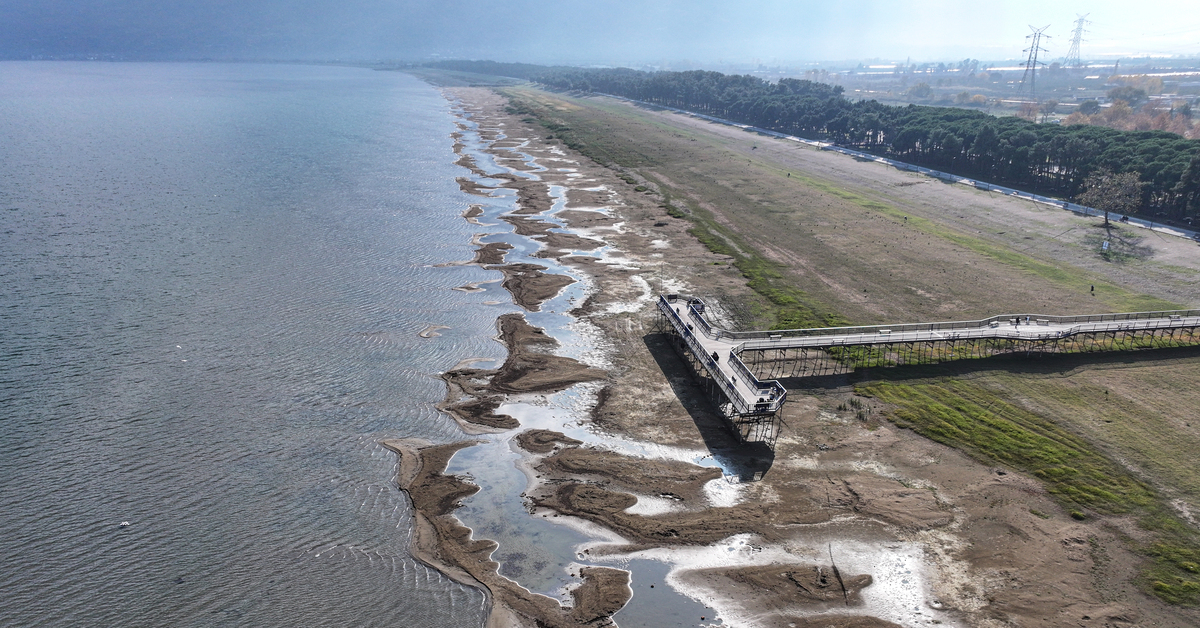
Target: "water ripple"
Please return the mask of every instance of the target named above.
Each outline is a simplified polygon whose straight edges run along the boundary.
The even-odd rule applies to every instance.
[[[465,626],[483,623],[486,598],[409,558],[411,523],[407,502],[391,483],[396,459],[376,443],[383,438],[417,436],[444,441],[460,437],[457,426],[433,408],[444,388],[436,374],[466,356],[500,357],[503,349],[493,341],[495,311],[451,287],[487,278],[477,267],[434,267],[470,255],[471,227],[459,217],[470,201],[456,187],[447,106],[436,92],[404,75],[345,68],[266,66],[0,63],[0,137],[10,138],[0,170],[0,210],[6,211],[0,251],[0,469],[1,625],[48,626],[145,625]],[[417,336],[430,323],[450,327],[437,339]]]

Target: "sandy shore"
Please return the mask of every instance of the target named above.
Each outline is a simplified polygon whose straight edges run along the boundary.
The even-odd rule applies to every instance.
[[[418,439],[393,439],[381,443],[399,456],[396,484],[411,498],[414,514],[414,532],[410,550],[414,557],[461,583],[481,588],[488,592],[492,607],[487,626],[496,628],[531,625],[551,627],[601,625],[629,599],[628,573],[622,570],[596,567],[581,570],[582,584],[573,591],[574,608],[564,609],[555,600],[532,593],[497,573],[498,564],[489,558],[496,545],[493,541],[472,539],[470,529],[460,524],[451,514],[460,500],[476,492],[478,487],[442,472],[455,451],[475,444],[469,441],[438,446]]]
[[[542,330],[529,325],[521,315],[507,314],[498,319],[499,338],[508,349],[508,357],[498,369],[459,368],[442,373],[442,378],[447,384],[448,392],[439,409],[452,415],[469,434],[481,426],[488,428],[511,429],[519,426],[519,422],[510,416],[493,414],[508,394],[531,393],[550,393],[566,389],[576,384],[605,378],[606,374],[570,358],[549,354],[559,344]]]
[[[639,458],[588,446],[554,431],[533,430],[517,434],[516,444],[533,455],[529,462],[537,477],[526,493],[530,510],[586,520],[614,532],[626,542],[587,549],[594,558],[668,546],[707,546],[735,534],[753,533],[761,542],[779,542],[789,527],[829,522],[839,511],[815,506],[794,508],[752,500],[714,508],[707,489],[713,482],[726,483],[722,470],[685,461]],[[513,225],[514,232],[544,245],[534,256],[552,258],[587,272],[598,287],[574,314],[600,321],[612,310],[627,310],[615,323],[629,328],[635,320],[642,335],[650,292],[639,268],[653,268],[654,254],[665,238],[682,238],[686,224],[666,217],[659,208],[627,204],[615,189],[626,183],[594,164],[574,160],[588,173],[581,181],[565,181],[541,171],[542,182],[531,182],[506,174],[485,172],[466,154],[457,162],[478,176],[501,182],[493,188],[464,177],[458,181],[464,192],[483,196],[499,186],[517,190],[517,210],[500,218]],[[628,572],[592,567],[580,569],[584,582],[573,590],[574,610],[562,611],[494,573],[497,565],[481,557],[493,547],[483,542],[466,542],[465,529],[451,515],[454,503],[469,494],[469,484],[440,474],[458,446],[410,447],[406,450],[392,448],[425,472],[418,476],[401,472],[400,484],[409,492],[436,540],[422,539],[423,561],[468,575],[489,589],[494,599],[493,624],[562,625],[602,625],[629,597]],[[604,380],[606,384],[592,417],[598,426],[613,405],[612,395],[624,394],[649,364],[637,364],[625,379],[553,353],[559,343],[519,315],[506,315],[497,320],[499,335],[510,355],[499,369],[458,368],[443,374],[449,392],[439,408],[455,417],[468,434],[519,429],[519,420],[496,411],[513,395],[554,393],[584,381]],[[707,580],[723,578],[754,587],[782,577],[792,590],[783,598],[819,610],[862,607],[861,590],[872,582],[871,574],[842,574],[833,563],[802,562],[779,574],[763,566],[706,568],[692,575]],[[501,272],[515,303],[532,312],[574,280],[534,264],[503,263],[511,244],[478,242],[474,263]],[[472,115],[483,126],[502,120],[509,134],[514,120],[501,114],[499,97],[480,89],[454,93],[480,108]],[[546,187],[571,183],[565,209],[556,215],[575,232],[563,232],[555,223],[536,217],[553,206]],[[522,139],[522,152],[558,156],[558,147],[531,137]],[[825,617],[825,625],[891,625],[885,621],[851,617]],[[670,502],[668,511],[636,514],[637,498]],[[626,228],[635,208],[652,231],[632,234]],[[691,242],[685,261],[710,262],[714,256]],[[726,269],[701,273],[718,276],[732,288],[740,281]],[[604,257],[579,256],[604,246],[613,247]],[[482,211],[468,209],[463,218],[478,219]],[[491,151],[510,153],[493,141]]]
[[[539,129],[504,111],[505,100],[486,89],[464,88],[451,91],[481,128],[478,132],[497,162],[518,172],[569,162],[572,177],[553,168],[537,171],[539,180],[483,171],[458,140],[459,165],[492,183],[459,178],[462,191],[486,197],[501,187],[515,190],[517,208],[502,219],[543,247],[536,256],[566,264],[587,276],[592,290],[572,314],[603,332],[607,369],[555,354],[560,343],[516,313],[499,318],[496,328],[510,355],[498,369],[459,368],[443,374],[448,393],[440,408],[456,418],[467,434],[521,430],[520,419],[503,413],[505,403],[590,382],[602,388],[588,417],[590,429],[686,455],[638,456],[620,453],[549,430],[517,431],[513,440],[524,453],[531,481],[524,495],[532,516],[549,514],[602,527],[624,540],[585,548],[591,563],[646,557],[673,565],[668,584],[716,609],[727,626],[1037,625],[1126,625],[1165,618],[1110,591],[1132,575],[1136,561],[1115,548],[1099,558],[1094,547],[1119,547],[1113,530],[1070,519],[1034,479],[979,464],[960,453],[874,419],[862,422],[841,407],[855,395],[848,386],[814,396],[795,394],[783,418],[785,429],[774,449],[744,446],[734,439],[653,324],[652,294],[704,286],[705,294],[751,295],[740,273],[689,235],[690,222],[670,217],[656,196],[641,192],[619,173],[572,154]],[[387,441],[400,458],[396,483],[410,495],[418,521],[413,554],[454,578],[487,589],[493,607],[489,626],[605,626],[633,594],[627,570],[584,565],[567,608],[498,574],[493,541],[474,540],[452,513],[459,502],[477,490],[469,482],[443,473],[452,455],[471,442],[437,446],[417,441]],[[515,303],[531,313],[575,280],[536,264],[504,262],[511,245],[479,243],[473,263],[499,272]],[[553,208],[550,185],[565,187],[565,208],[554,214],[570,231],[538,216]],[[464,219],[478,223],[481,209],[464,211]],[[696,464],[717,459],[721,467]],[[737,482],[759,474],[763,481]]]

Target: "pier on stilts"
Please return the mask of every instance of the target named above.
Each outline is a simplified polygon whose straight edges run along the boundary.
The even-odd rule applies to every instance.
[[[773,447],[778,435],[779,417],[788,394],[778,379],[844,374],[863,368],[937,364],[953,360],[976,359],[1002,355],[1032,356],[1045,354],[1132,350],[1200,344],[1200,310],[1189,310],[1068,316],[1029,314],[1000,315],[981,320],[769,331],[736,332],[715,327],[708,321],[703,300],[674,294],[658,296],[660,326],[675,337],[674,346],[684,357],[713,402],[743,441],[762,441]]]

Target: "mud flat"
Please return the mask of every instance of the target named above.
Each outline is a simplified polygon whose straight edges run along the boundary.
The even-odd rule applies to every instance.
[[[571,180],[540,170],[541,186],[565,186],[566,203],[553,222],[540,216],[555,203],[520,178],[487,172],[470,160],[474,174],[518,190],[516,210],[502,217],[519,234],[545,245],[537,254],[586,273],[594,287],[574,313],[599,327],[617,350],[613,368],[600,370],[554,353],[560,343],[517,313],[498,318],[498,337],[510,353],[499,369],[459,368],[443,374],[448,393],[440,408],[455,417],[467,433],[501,433],[520,429],[520,420],[504,410],[515,400],[562,391],[582,382],[600,382],[601,390],[587,416],[595,429],[616,431],[647,443],[683,447],[685,459],[623,454],[549,430],[517,431],[513,443],[528,454],[529,484],[524,499],[533,516],[606,529],[611,541],[582,548],[586,561],[571,570],[584,579],[571,589],[571,611],[564,611],[550,598],[534,595],[499,575],[499,564],[488,559],[496,545],[469,539],[469,531],[452,516],[454,504],[469,496],[469,482],[441,474],[453,453],[466,445],[429,448],[428,474],[412,490],[431,492],[413,505],[434,521],[440,552],[430,563],[456,565],[488,589],[493,597],[493,621],[516,625],[604,623],[625,604],[631,592],[628,572],[602,566],[606,560],[618,566],[638,552],[675,548],[723,551],[730,537],[751,537],[753,547],[778,547],[801,527],[825,525],[848,512],[854,489],[822,477],[819,483],[735,485],[740,464],[762,464],[736,446],[711,415],[699,423],[690,418],[648,348],[652,279],[660,286],[698,281],[744,291],[744,278],[686,234],[687,222],[671,218],[609,170],[574,158],[582,176]],[[805,555],[803,560],[776,553],[793,575],[789,589],[777,590],[785,606],[792,601],[830,626],[891,625],[863,615],[862,590],[873,582],[870,573],[847,574],[836,588],[840,606],[824,598],[837,566]],[[502,272],[515,304],[532,313],[572,280],[539,265],[513,262],[483,266]],[[733,582],[765,583],[768,567],[738,559],[719,565],[698,562],[692,577],[708,583],[727,576]],[[503,101],[489,92],[473,89],[467,93],[488,105],[472,114],[474,120],[504,121],[506,133],[513,134],[513,120],[499,111]],[[866,516],[891,516],[897,521],[911,521],[915,502],[896,499],[895,508],[858,506]],[[532,129],[522,149],[554,161],[564,154],[557,145],[538,141]],[[476,264],[502,257],[513,249],[502,243],[485,244],[477,240]],[[662,244],[672,247],[674,277],[663,277]],[[662,432],[649,437],[622,424],[639,419]],[[675,576],[673,586],[699,600],[701,588]],[[929,498],[927,519],[949,520],[943,508]],[[743,599],[704,599],[714,610]],[[721,466],[696,464],[718,452]],[[808,615],[787,612],[774,619],[803,620]],[[462,185],[465,192],[488,193],[474,182]],[[874,528],[866,534],[891,541],[891,534]],[[860,479],[863,492],[871,495],[871,478]],[[442,490],[455,499],[433,499]],[[669,564],[687,563],[670,558],[655,558]],[[636,413],[628,413],[630,402],[640,405]],[[599,255],[580,255],[603,247]]]
[[[602,567],[581,569],[582,584],[573,591],[574,607],[566,609],[550,598],[532,593],[497,573],[498,564],[489,558],[496,545],[493,541],[471,539],[471,531],[451,515],[459,501],[478,491],[478,487],[442,472],[455,451],[475,444],[469,441],[438,446],[418,439],[393,439],[380,443],[398,455],[396,483],[409,497],[413,505],[415,524],[410,550],[415,558],[440,571],[456,581],[488,590],[493,604],[488,626],[498,628],[531,624],[531,618],[536,618],[538,626],[561,627],[599,625],[624,605],[629,598],[628,571]]]
[[[506,394],[521,393],[547,393],[560,391],[582,382],[604,379],[608,375],[571,358],[559,356],[547,352],[558,346],[558,342],[540,329],[532,326],[520,314],[506,314],[497,319],[499,338],[508,349],[508,357],[498,369],[482,369],[466,368],[454,369],[441,374],[448,390],[446,399],[439,405],[440,409],[452,415],[469,432],[480,426],[487,428],[511,429],[519,426],[519,421],[509,416],[495,414],[495,410],[504,402]]]
[[[653,321],[654,292],[704,292],[725,324],[751,321],[763,303],[729,255],[715,254],[689,233],[695,224],[667,213],[679,203],[653,191],[666,181],[694,191],[693,208],[709,202],[690,181],[736,181],[733,163],[756,159],[763,138],[686,120],[674,134],[612,115],[612,138],[667,146],[689,165],[657,168],[653,182],[620,167],[601,168],[505,110],[507,100],[486,89],[453,90],[478,126],[485,152],[516,172],[490,172],[460,150],[460,164],[488,183],[467,179],[463,191],[486,196],[501,188],[515,189],[516,209],[500,219],[542,246],[536,254],[587,279],[586,297],[571,312],[599,335],[604,368],[560,355],[565,345],[539,327],[542,307],[571,281],[548,266],[503,260],[512,249],[494,246],[473,261],[497,271],[508,265],[554,278],[521,296],[516,270],[505,274],[505,286],[526,313],[501,316],[496,325],[510,356],[498,369],[458,368],[444,374],[448,391],[443,407],[465,428],[518,449],[528,482],[521,499],[532,517],[610,533],[610,539],[578,548],[577,581],[566,601],[536,594],[499,574],[495,543],[474,539],[452,513],[475,490],[467,480],[443,474],[452,455],[471,443],[400,446],[400,486],[410,493],[426,536],[413,540],[424,561],[490,591],[493,625],[604,625],[634,592],[666,587],[697,600],[695,623],[714,620],[738,626],[1084,625],[1197,625],[1194,611],[1168,607],[1130,585],[1144,559],[1128,550],[1127,538],[1141,533],[1129,519],[1074,519],[1040,482],[1015,470],[984,463],[881,419],[887,405],[857,394],[849,381],[793,393],[775,447],[748,446],[731,436]],[[827,301],[861,318],[991,307],[985,295],[939,285],[949,278],[916,275],[895,247],[880,247],[871,263],[894,263],[909,275],[891,280],[871,279],[869,297],[849,288],[863,264],[825,267],[820,255],[843,261],[831,238],[896,236],[901,218],[838,208],[839,196],[819,187],[796,195],[797,208],[834,218],[812,223],[807,240],[792,247],[787,233],[760,244]],[[959,235],[946,242],[932,226],[919,233],[924,249],[944,264],[959,263],[962,285],[994,285],[994,275]],[[586,408],[562,424],[523,430],[524,409],[568,393],[581,382],[590,391]],[[763,153],[824,176],[836,171],[820,154],[793,156],[794,147],[766,147]],[[1046,299],[1062,286],[1026,273],[1005,284],[1007,293]],[[637,581],[620,567],[650,561],[669,566],[662,581]],[[577,104],[534,92],[542,116],[567,115]],[[888,174],[879,186],[889,195],[916,194],[910,215],[917,216],[928,192],[893,186]],[[751,163],[746,173],[768,190],[784,171]],[[751,210],[717,220],[750,231]],[[1081,291],[1059,299],[1072,307],[1096,298]],[[1110,303],[1120,303],[1123,275],[1117,272]],[[855,164],[848,186],[872,177]],[[866,236],[844,229],[854,216],[865,226]],[[1057,217],[1036,216],[1055,229]]]
[[[495,242],[481,245],[476,251],[473,263],[481,265],[498,265],[503,263],[506,253],[513,248],[512,245],[505,242]]]
[[[504,276],[503,287],[511,293],[515,303],[530,311],[538,311],[542,303],[560,292],[565,287],[576,282],[569,276],[542,272],[548,269],[542,265],[526,263],[486,266],[490,270],[499,270]]]

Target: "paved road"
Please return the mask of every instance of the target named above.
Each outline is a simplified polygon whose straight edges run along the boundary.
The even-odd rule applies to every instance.
[[[899,169],[922,174],[950,182],[968,185],[981,190],[1000,193],[1090,216],[1104,216],[1104,211],[1064,200],[1044,196],[927,168],[822,141],[811,140],[685,110],[604,93],[596,94],[655,108],[671,111],[720,124],[748,130],[785,140],[801,143],[823,150],[839,153],[888,165]],[[1128,217],[1121,222],[1161,233],[1200,241],[1200,231],[1164,225],[1140,218]],[[1110,219],[1117,220],[1121,216],[1110,214]]]

